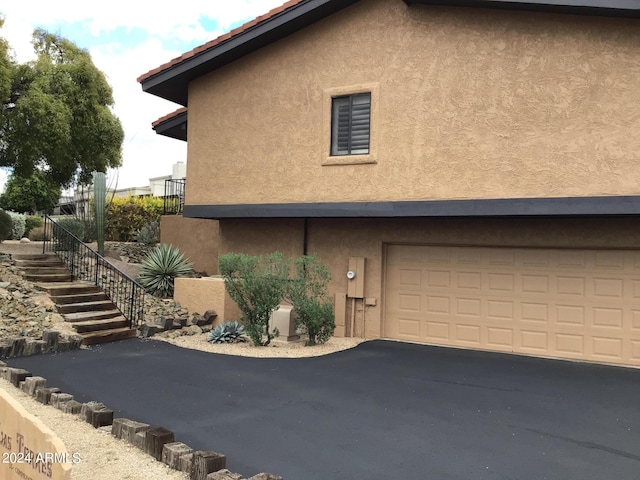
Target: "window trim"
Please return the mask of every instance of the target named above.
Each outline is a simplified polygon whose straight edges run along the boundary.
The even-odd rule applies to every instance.
[[[323,166],[342,165],[373,164],[377,163],[378,159],[377,154],[378,150],[377,145],[378,128],[379,124],[378,120],[379,104],[379,83],[373,83],[371,84],[360,84],[343,87],[329,88],[323,90],[323,114],[321,131],[322,135],[321,145],[323,145],[321,162]],[[370,92],[371,98],[370,129],[369,154],[335,155],[331,155],[332,115],[333,98],[353,95]]]

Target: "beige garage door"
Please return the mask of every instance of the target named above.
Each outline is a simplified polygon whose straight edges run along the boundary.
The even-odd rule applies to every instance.
[[[387,249],[384,337],[435,344],[629,365],[640,365],[640,251],[457,247],[435,246],[391,245]]]

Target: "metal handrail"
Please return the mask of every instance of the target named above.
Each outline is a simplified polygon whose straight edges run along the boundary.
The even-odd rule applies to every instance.
[[[164,201],[164,215],[173,214],[175,215],[182,214],[185,200],[185,195],[186,179],[169,179],[165,180]]]
[[[45,215],[43,253],[52,252],[62,260],[71,273],[73,279],[82,280],[89,282],[101,288],[122,314],[129,321],[129,328],[133,328],[142,324],[144,319],[144,306],[145,290],[139,283],[111,264],[102,256],[92,249],[50,217]]]

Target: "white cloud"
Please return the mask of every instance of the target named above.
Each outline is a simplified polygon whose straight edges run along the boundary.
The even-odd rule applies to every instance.
[[[22,62],[32,59],[31,34],[35,28],[41,27],[64,36],[69,24],[80,22],[96,37],[103,34],[107,40],[96,46],[96,38],[87,38],[85,45],[81,40],[75,40],[80,47],[88,48],[97,67],[104,72],[114,91],[115,111],[125,130],[125,141],[123,147],[123,166],[120,171],[119,187],[145,186],[149,178],[169,174],[173,163],[186,160],[186,143],[156,135],[151,128],[151,122],[175,110],[180,106],[143,92],[136,79],[140,75],[174,58],[198,45],[215,38],[240,22],[248,21],[282,4],[286,0],[191,0],[178,5],[148,0],[99,2],[72,0],[49,1],[32,0],[7,2],[0,9],[5,18],[5,25],[0,31],[0,35],[8,40],[18,60]],[[140,45],[128,47],[127,39],[115,34],[122,28],[130,32],[139,28],[147,34],[146,40]],[[174,50],[167,50],[164,45],[177,45]],[[0,190],[3,183],[3,176],[0,172]]]

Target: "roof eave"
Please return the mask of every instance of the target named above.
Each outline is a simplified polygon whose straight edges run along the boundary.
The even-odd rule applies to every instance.
[[[188,101],[187,88],[190,81],[285,37],[314,23],[319,20],[355,3],[360,0],[308,0],[292,7],[246,30],[211,48],[193,56],[141,81],[143,91],[150,93],[187,107]]]
[[[566,14],[634,18],[640,18],[640,3],[636,0],[403,0],[407,5],[420,4],[427,5],[450,6],[482,8],[559,13]]]
[[[153,129],[157,134],[180,140],[187,141],[187,134],[188,112],[183,112],[166,120],[153,125]]]

